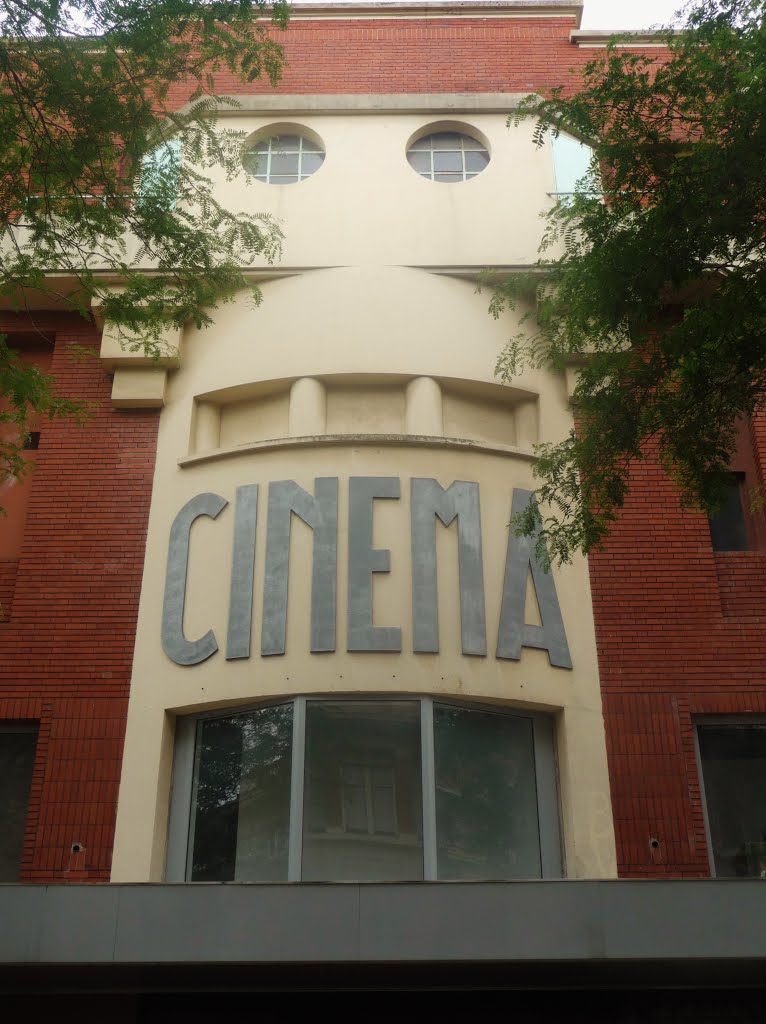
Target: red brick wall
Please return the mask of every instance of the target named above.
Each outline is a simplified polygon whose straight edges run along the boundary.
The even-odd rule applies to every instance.
[[[620,873],[625,876],[708,876],[708,857],[693,732],[694,715],[766,714],[766,552],[713,553],[706,516],[681,510],[674,488],[656,465],[649,461],[635,468],[631,495],[621,519],[602,551],[590,557],[590,565]],[[766,422],[759,416],[753,435],[761,440],[756,453],[760,471],[766,454]],[[652,851],[649,839],[658,839],[660,847]]]
[[[338,21],[293,19],[287,31],[275,33],[275,38],[284,45],[287,61],[280,83],[274,88],[264,78],[244,86],[233,74],[221,73],[216,76],[216,91],[225,94],[308,94],[496,92],[527,92],[567,84],[568,70],[593,58],[594,50],[579,48],[569,41],[569,32],[577,26],[574,17],[532,18],[439,18],[422,15],[416,20],[367,19]],[[180,105],[186,98],[182,87],[175,94]]]
[[[111,408],[111,380],[95,358],[73,360],[72,345],[98,347],[99,331],[77,315],[34,314],[34,327],[57,332],[52,369],[62,393],[87,399],[93,412],[83,427],[70,420],[44,421],[32,484],[23,546],[16,568],[0,564],[0,600],[6,613],[0,624],[0,720],[36,720],[40,726],[22,868],[22,881],[108,880],[135,627],[154,463],[158,416],[156,411],[118,411]],[[0,331],[31,329],[29,319],[0,314]],[[70,851],[76,842],[85,848],[79,855]]]

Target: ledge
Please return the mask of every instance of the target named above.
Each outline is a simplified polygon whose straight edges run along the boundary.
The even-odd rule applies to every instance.
[[[213,108],[220,118],[250,116],[272,116],[280,114],[306,115],[311,114],[368,114],[413,113],[417,114],[492,113],[508,114],[513,111],[529,93],[512,93],[336,94],[233,95],[236,106],[224,103],[214,105]],[[188,103],[180,111],[184,112],[189,109]]]
[[[621,48],[637,47],[642,49],[665,48],[664,33],[649,28],[645,30],[607,30],[575,29],[570,32],[570,42],[580,47],[587,48],[605,48],[611,40],[615,40],[617,45]]]
[[[143,967],[159,972],[185,966],[185,984],[193,989],[204,966],[287,969],[323,964],[348,971],[374,965],[412,968],[422,974],[438,965],[450,965],[457,981],[465,967],[502,966],[504,979],[528,987],[535,971],[546,989],[568,981],[606,985],[627,971],[641,988],[659,971],[666,988],[695,982],[699,985],[745,983],[764,987],[766,886],[761,880],[713,879],[709,880],[583,880],[456,883],[236,884],[0,886],[0,989],[32,988],[42,969],[65,968],[77,980],[76,970],[87,968],[88,985],[98,985],[99,971]]]
[[[519,458],[532,462],[537,458],[531,450],[510,446],[491,444],[474,440],[436,436],[388,434],[328,434],[302,437],[281,438],[250,442],[245,444],[200,453],[179,458],[178,465],[185,468],[216,460],[261,452],[297,448],[372,446],[405,446],[462,450],[486,454],[502,455]]]

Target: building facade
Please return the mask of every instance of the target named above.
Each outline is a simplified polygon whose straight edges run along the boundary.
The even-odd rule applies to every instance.
[[[101,889],[53,889],[30,910],[31,889],[0,889],[18,930],[3,976],[12,988],[16,961],[118,970],[151,964],[250,968],[332,965],[336,973],[397,964],[401,970],[462,968],[503,970],[504,983],[550,985],[616,983],[640,986],[670,963],[680,984],[735,980],[733,963],[761,962],[760,886],[723,877],[758,878],[766,869],[763,524],[738,498],[747,482],[762,482],[766,419],[744,425],[730,508],[721,524],[685,510],[651,458],[639,468],[624,516],[601,552],[546,574],[508,524],[533,491],[534,446],[570,430],[573,375],[527,369],[508,386],[497,384],[493,366],[526,310],[493,321],[476,283],[482,269],[532,270],[541,236],[540,214],[570,187],[585,154],[573,138],[535,147],[532,123],[507,124],[523,95],[564,83],[604,40],[580,31],[577,2],[299,7],[284,38],[288,64],[279,88],[219,81],[239,102],[218,112],[245,135],[242,177],[218,183],[226,205],[276,216],[286,232],[282,259],[251,270],[264,298],[258,308],[245,296],[221,308],[212,327],[171,336],[160,364],[122,349],[111,326],[45,310],[1,321],[25,357],[50,363],[62,387],[92,398],[96,412],[86,425],[40,424],[31,483],[14,491],[0,564],[0,754],[7,766],[5,881],[114,883]],[[60,916],[84,914],[93,930],[66,950],[56,945]],[[99,359],[75,364],[66,355],[71,342],[93,346]],[[177,886],[185,882],[262,883],[257,886]],[[649,889],[627,879],[666,879]]]

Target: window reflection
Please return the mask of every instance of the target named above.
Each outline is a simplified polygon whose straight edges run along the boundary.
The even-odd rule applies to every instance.
[[[354,881],[403,881],[427,878],[460,879],[537,878],[558,870],[552,860],[542,858],[537,758],[549,774],[553,771],[550,731],[545,730],[541,756],[534,746],[539,731],[530,715],[478,709],[413,697],[404,699],[297,699],[285,704],[204,719],[197,723],[187,877],[194,881]],[[554,849],[550,808],[545,809],[547,849]],[[424,783],[431,813],[423,815]]]
[[[307,707],[306,734],[306,785],[302,876],[305,880],[334,879],[396,880],[423,879],[422,841],[420,723],[419,703],[413,701],[323,702],[309,701]]]
[[[751,725],[707,725],[699,727],[698,736],[715,872],[720,877],[746,876],[766,878],[766,724]]]
[[[434,709],[434,727],[438,872],[444,879],[496,879],[541,877],[541,859],[535,774],[533,729],[531,719],[437,705]]]
[[[283,705],[228,718],[216,718],[201,722],[198,729],[196,807],[191,878],[195,881],[271,881],[286,880],[289,828],[292,727],[292,705]]]

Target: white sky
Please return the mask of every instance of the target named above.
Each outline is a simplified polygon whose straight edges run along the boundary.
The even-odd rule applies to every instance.
[[[674,13],[683,5],[683,0],[585,0],[582,24],[582,28],[597,29],[643,29],[670,22]]]
[[[685,4],[686,0],[585,0],[582,21],[582,29],[646,29],[669,24],[675,12]],[[327,0],[295,0],[301,4],[316,2],[327,2]]]

